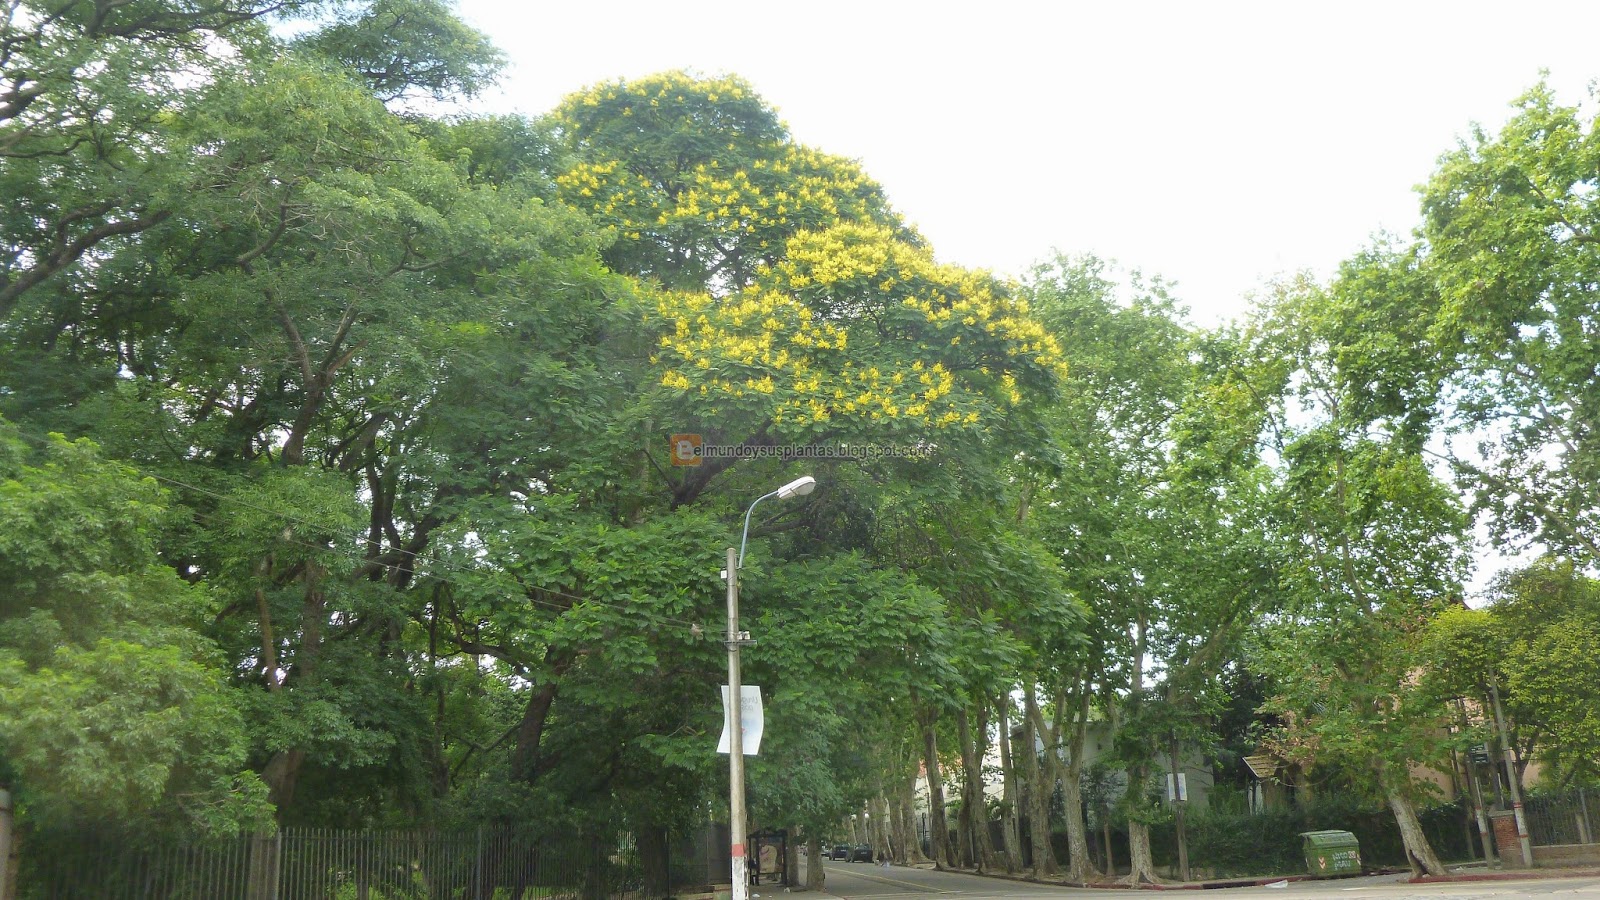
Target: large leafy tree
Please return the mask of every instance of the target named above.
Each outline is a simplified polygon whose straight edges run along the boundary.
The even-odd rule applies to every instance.
[[[1438,763],[1452,711],[1421,686],[1415,668],[1429,618],[1458,594],[1467,566],[1467,520],[1452,490],[1432,473],[1414,443],[1394,422],[1360,416],[1343,390],[1339,356],[1330,352],[1329,328],[1372,282],[1349,273],[1329,291],[1300,280],[1280,286],[1263,314],[1241,337],[1257,362],[1251,392],[1281,398],[1264,434],[1278,472],[1275,534],[1283,550],[1278,579],[1284,603],[1259,634],[1254,653],[1279,690],[1269,708],[1285,717],[1279,752],[1290,758],[1341,765],[1357,775],[1356,786],[1384,799],[1396,817],[1413,871],[1437,874],[1443,869],[1422,831],[1414,809],[1426,794],[1411,773],[1415,765]]]
[[[1372,415],[1405,422],[1416,439],[1436,426],[1444,437],[1442,454],[1500,541],[1512,544],[1533,541],[1588,564],[1600,554],[1600,524],[1596,518],[1596,390],[1595,274],[1600,268],[1600,210],[1595,197],[1600,131],[1578,108],[1562,105],[1542,83],[1517,100],[1514,114],[1497,135],[1477,128],[1444,158],[1422,189],[1423,220],[1415,245],[1378,247],[1352,262],[1370,288],[1351,309],[1335,346],[1340,348],[1352,401]]]
[[[1045,671],[1057,720],[1051,728],[1039,717],[1034,729],[1061,743],[1049,756],[1067,763],[1047,781],[1061,781],[1066,800],[1070,881],[1085,881],[1094,874],[1087,852],[1078,796],[1085,730],[1094,704],[1118,727],[1117,749],[1130,785],[1144,785],[1159,761],[1171,761],[1177,743],[1205,746],[1203,722],[1217,694],[1213,683],[1258,604],[1265,583],[1262,482],[1253,454],[1240,452],[1236,432],[1240,412],[1224,388],[1228,370],[1213,347],[1198,340],[1164,285],[1135,275],[1122,285],[1109,265],[1092,258],[1057,260],[1036,270],[1027,293],[1073,362],[1061,400],[1049,415],[1059,464],[1029,485],[1032,527],[1064,556],[1066,579],[1095,612],[1088,650],[1051,659]],[[1130,824],[1133,881],[1155,880],[1146,826],[1164,813],[1149,806],[1144,790],[1130,789],[1123,799]]]
[[[856,165],[794,144],[773,112],[742,81],[668,74],[596,87],[568,98],[556,118],[576,160],[557,180],[560,196],[613,230],[608,262],[659,287],[646,321],[657,335],[649,384],[634,415],[660,431],[652,448],[673,510],[712,509],[781,480],[772,461],[708,457],[699,466],[675,468],[663,464],[667,432],[700,432],[709,443],[738,446],[746,457],[785,447],[847,444],[883,457],[815,462],[827,495],[756,528],[786,531],[787,553],[876,569],[901,587],[858,600],[865,621],[887,623],[868,673],[884,692],[914,706],[913,715],[882,718],[916,726],[925,749],[941,713],[956,713],[972,676],[992,664],[939,629],[895,634],[895,596],[921,596],[938,604],[918,617],[934,621],[970,616],[973,627],[994,629],[993,599],[1006,591],[988,535],[1003,505],[968,500],[1004,493],[991,463],[1038,439],[1028,428],[1037,401],[1050,395],[1063,367],[1058,347],[1007,284],[988,275],[937,264]],[[850,789],[799,805],[807,831],[821,830],[820,811],[837,817],[875,792],[874,778],[849,778]],[[822,780],[838,712],[816,712],[813,753],[790,773]],[[884,739],[866,756],[887,781],[901,780],[896,739]],[[838,689],[837,711],[874,702],[866,685],[854,678]],[[835,594],[825,591],[800,603],[814,617]],[[828,654],[814,633],[804,643],[812,659]],[[759,644],[748,656],[752,670],[762,670],[766,652]],[[788,678],[806,678],[800,668],[783,666]],[[778,697],[792,696],[778,680]]]

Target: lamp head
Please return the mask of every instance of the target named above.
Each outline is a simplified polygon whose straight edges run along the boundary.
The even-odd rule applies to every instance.
[[[816,481],[812,476],[807,475],[793,481],[778,489],[776,493],[779,499],[788,499],[795,496],[802,496],[810,494],[815,489]]]

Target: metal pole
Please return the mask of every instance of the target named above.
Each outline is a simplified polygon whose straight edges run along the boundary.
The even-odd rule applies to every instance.
[[[1491,697],[1496,724],[1502,746],[1506,770],[1507,785],[1512,799],[1515,819],[1524,866],[1532,867],[1533,863],[1531,847],[1516,769],[1514,752],[1509,739],[1497,686],[1497,682],[1491,672],[1489,684]]]
[[[1469,748],[1461,764],[1470,788],[1470,797],[1486,864],[1494,865],[1498,863],[1492,844],[1490,829],[1485,812],[1485,804],[1478,778],[1477,765]],[[1457,698],[1456,701],[1461,730],[1465,733],[1469,727],[1464,698]]]
[[[1170,738],[1169,750],[1172,785],[1172,804],[1175,815],[1175,826],[1178,854],[1178,863],[1179,877],[1187,883],[1191,877],[1186,836],[1185,809],[1187,802],[1187,794],[1184,782],[1184,771],[1180,761],[1176,736],[1172,734]]]
[[[745,792],[742,725],[740,648],[742,635],[739,630],[738,593],[738,572],[739,552],[730,546],[727,550],[727,570],[728,646],[729,656],[728,688],[730,779],[730,814],[731,890],[732,900],[748,900],[748,881],[745,845]]]

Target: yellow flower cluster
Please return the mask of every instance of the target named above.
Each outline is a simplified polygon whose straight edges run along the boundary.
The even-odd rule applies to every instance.
[[[791,286],[797,289],[813,285],[831,287],[855,281],[865,288],[877,281],[877,289],[890,292],[896,284],[931,276],[935,267],[927,255],[897,240],[886,226],[863,223],[848,223],[834,226],[825,230],[798,233],[789,241],[785,258],[776,268],[776,272]]]
[[[841,355],[848,345],[848,330],[818,317],[810,308],[789,294],[769,289],[753,289],[720,301],[703,294],[667,294],[660,297],[656,311],[665,325],[657,361],[662,367],[661,386],[714,400],[768,398],[766,409],[775,423],[786,428],[819,427],[841,416],[869,422],[899,421],[929,429],[976,425],[982,418],[948,366],[912,359],[908,368],[890,368],[883,364],[860,364]],[[897,359],[891,366],[906,366]]]
[[[556,185],[567,202],[595,213],[604,224],[620,226],[626,236],[637,239],[641,226],[639,219],[655,207],[655,189],[646,180],[622,166],[614,160],[592,163],[582,163],[556,177]]]
[[[700,78],[680,70],[660,73],[633,80],[619,79],[604,83],[568,97],[557,109],[558,115],[569,120],[576,118],[578,109],[624,104],[624,109],[636,106],[660,106],[664,103],[685,103],[691,97],[713,105],[726,101],[742,101],[756,97],[748,82],[736,77]]]

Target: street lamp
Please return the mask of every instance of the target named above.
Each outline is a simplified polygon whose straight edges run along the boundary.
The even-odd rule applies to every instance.
[[[754,500],[746,513],[739,549],[727,548],[727,583],[728,637],[726,643],[729,652],[727,705],[729,718],[731,886],[732,900],[748,900],[748,868],[744,842],[746,838],[740,648],[751,642],[748,633],[739,631],[738,612],[738,571],[741,566],[748,537],[750,519],[756,505],[769,498],[787,499],[812,493],[816,484],[815,479],[808,474]]]

